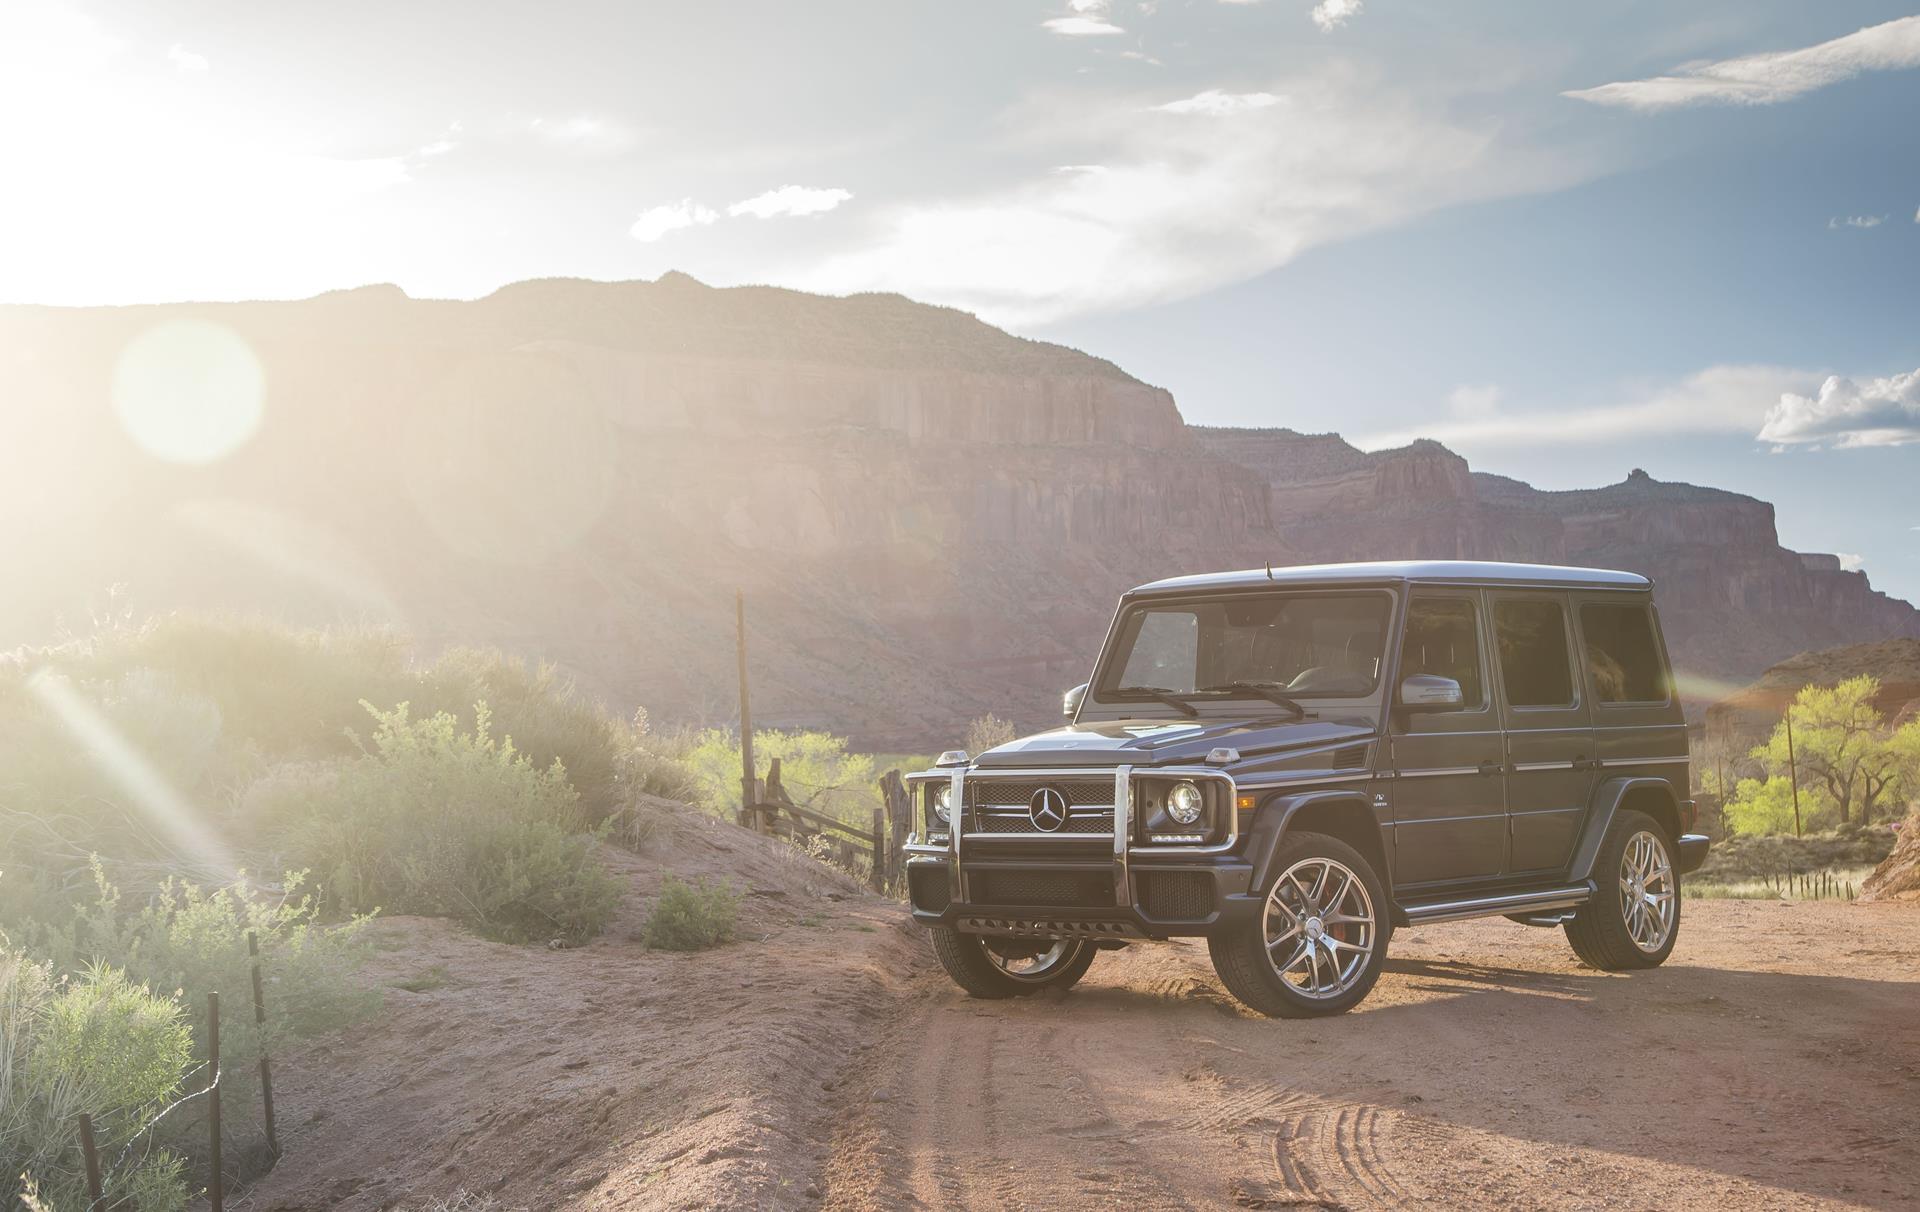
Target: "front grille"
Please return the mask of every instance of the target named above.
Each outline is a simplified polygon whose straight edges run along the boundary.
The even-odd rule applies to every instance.
[[[971,903],[986,905],[1077,907],[1101,907],[1115,904],[1112,872],[1071,872],[982,871],[971,875],[969,882]]]
[[[937,913],[945,911],[951,903],[951,891],[947,870],[943,867],[929,866],[909,867],[908,874],[910,899],[915,909],[926,912]]]
[[[973,827],[983,833],[1029,836],[1046,832],[1036,828],[1028,814],[1022,812],[976,812]],[[1110,812],[1100,813],[1077,813],[1070,815],[1061,828],[1052,832],[1056,834],[1087,834],[1112,835],[1113,817]]]
[[[1139,884],[1141,909],[1150,917],[1165,920],[1198,920],[1207,917],[1213,910],[1213,881],[1206,872],[1139,872],[1136,878]]]
[[[1025,808],[1042,787],[1051,787],[1063,793],[1071,807],[1096,806],[1111,808],[1114,800],[1115,780],[1111,777],[1099,779],[1071,778],[1048,780],[1030,780],[981,777],[967,780],[965,798],[970,806],[1016,806]]]

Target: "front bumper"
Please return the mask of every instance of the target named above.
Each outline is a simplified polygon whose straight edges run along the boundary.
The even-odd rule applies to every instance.
[[[1692,873],[1704,863],[1710,846],[1710,839],[1704,835],[1694,834],[1684,834],[1678,839],[1677,850],[1678,869],[1680,874]]]
[[[1207,934],[1224,925],[1246,920],[1259,912],[1260,898],[1249,894],[1252,866],[1237,856],[1224,855],[1178,860],[1135,859],[1126,895],[1116,897],[1106,865],[1040,857],[969,860],[963,868],[959,896],[953,896],[952,866],[946,857],[914,856],[906,864],[912,920],[926,926],[943,926],[967,932],[1052,937],[1159,939]]]
[[[925,844],[908,844],[908,886],[913,918],[922,924],[985,933],[1054,937],[1149,938],[1207,934],[1221,923],[1258,910],[1257,902],[1248,895],[1252,866],[1240,855],[1235,781],[1217,768],[1161,767],[1145,773],[1154,778],[1188,778],[1213,782],[1226,815],[1221,833],[1210,843],[1144,844],[1133,839],[1134,769],[1124,765],[1097,773],[1113,780],[1112,804],[1093,805],[1111,813],[1111,833],[1017,837],[984,833],[968,802],[966,787],[974,779],[1086,778],[1088,770],[1030,770],[976,774],[965,769],[911,777],[910,784],[947,783],[960,814],[952,829]]]

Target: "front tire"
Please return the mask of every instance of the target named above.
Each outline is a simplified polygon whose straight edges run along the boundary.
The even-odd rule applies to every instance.
[[[1672,842],[1659,824],[1644,813],[1630,810],[1615,814],[1595,862],[1596,895],[1563,928],[1579,960],[1596,969],[1616,971],[1656,968],[1670,955],[1678,936],[1681,908],[1679,876],[1674,863]]]
[[[986,999],[1001,999],[1030,995],[1044,988],[1069,988],[1085,974],[1097,952],[1096,946],[1088,940],[1015,939],[967,933],[944,927],[931,929],[933,951],[953,981],[970,996]]]
[[[1286,837],[1276,853],[1259,917],[1209,937],[1209,948],[1216,971],[1232,995],[1254,1010],[1272,1017],[1301,1018],[1337,1014],[1352,1008],[1368,995],[1382,970],[1391,929],[1390,907],[1383,883],[1366,858],[1349,844],[1329,835],[1303,832]]]

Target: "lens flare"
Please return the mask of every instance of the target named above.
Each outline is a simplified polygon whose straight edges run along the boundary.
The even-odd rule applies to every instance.
[[[125,347],[118,360],[113,383],[113,404],[123,427],[137,445],[155,458],[174,463],[207,464],[231,454],[253,436],[263,414],[265,377],[260,362],[246,341],[225,325],[190,318],[166,322],[144,332]]]
[[[236,873],[235,859],[219,839],[202,824],[193,808],[155,765],[132,744],[65,677],[43,669],[28,678],[28,687],[67,729],[85,754],[186,857],[201,864],[205,873],[230,880]]]

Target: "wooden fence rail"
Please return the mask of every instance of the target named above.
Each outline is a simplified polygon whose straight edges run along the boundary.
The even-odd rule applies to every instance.
[[[794,802],[782,786],[780,758],[772,758],[766,778],[754,780],[755,801],[741,809],[738,823],[759,833],[806,842],[816,838],[824,839],[834,858],[849,868],[867,864],[870,888],[879,893],[895,888],[904,877],[904,842],[911,829],[911,799],[899,770],[890,770],[879,782],[883,806],[874,809],[868,830]]]

